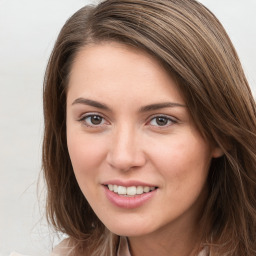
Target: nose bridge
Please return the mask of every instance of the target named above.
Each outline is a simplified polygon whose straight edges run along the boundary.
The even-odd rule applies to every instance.
[[[129,124],[123,124],[115,128],[113,132],[112,137],[110,148],[108,155],[108,160],[111,165],[115,168],[123,171],[131,169],[133,167],[138,167],[144,164],[145,159],[144,158],[142,149],[140,141],[140,135],[136,128]]]

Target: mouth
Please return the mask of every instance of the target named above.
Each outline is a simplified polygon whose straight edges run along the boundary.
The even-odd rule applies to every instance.
[[[114,193],[122,196],[131,197],[138,195],[143,195],[141,194],[149,193],[157,189],[157,187],[141,186],[128,186],[130,187],[121,186],[114,184],[108,184],[104,186],[106,187],[106,188]]]

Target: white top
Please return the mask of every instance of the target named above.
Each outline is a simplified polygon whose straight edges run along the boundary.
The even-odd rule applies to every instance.
[[[72,249],[68,244],[68,239],[66,239],[63,241],[55,248],[54,249],[51,255],[52,256],[68,256],[72,250]],[[131,256],[131,254],[129,250],[129,246],[126,237],[120,237],[120,240],[117,253],[117,256]],[[206,247],[197,255],[200,256],[209,256],[209,253]]]
[[[129,249],[128,242],[127,243],[127,238],[125,237],[120,237],[120,241],[118,250],[117,255],[118,256],[131,256]],[[207,248],[205,248],[197,255],[200,256],[208,256],[209,254]]]

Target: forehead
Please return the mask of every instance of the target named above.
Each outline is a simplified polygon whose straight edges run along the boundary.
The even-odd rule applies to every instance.
[[[76,55],[71,68],[71,76],[75,69],[78,69],[82,67],[92,69],[94,68],[102,72],[107,70],[107,68],[111,66],[113,69],[117,70],[121,68],[127,68],[127,75],[129,70],[132,71],[130,67],[128,68],[129,64],[132,65],[143,74],[150,65],[151,69],[159,70],[164,68],[161,62],[155,57],[144,50],[125,44],[112,41],[102,42],[89,44],[81,48]]]
[[[70,78],[68,88],[68,95],[76,93],[84,94],[95,97],[94,96],[108,98],[108,96],[115,96],[128,100],[130,95],[134,99],[144,96],[149,99],[156,98],[161,101],[170,100],[170,94],[177,102],[183,103],[184,101],[179,90],[177,83],[156,58],[145,52],[139,49],[118,43],[111,42],[95,44],[86,45],[79,51],[73,63],[70,74]]]

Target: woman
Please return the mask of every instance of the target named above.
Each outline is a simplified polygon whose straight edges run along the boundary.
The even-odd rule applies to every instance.
[[[47,217],[56,229],[70,236],[54,250],[53,255],[163,255],[255,255],[255,229],[256,223],[255,183],[256,153],[255,134],[256,121],[254,101],[237,55],[223,27],[212,13],[198,2],[191,0],[107,0],[94,7],[84,7],[71,17],[60,32],[47,68],[44,86],[44,105],[45,129],[43,151],[43,167],[48,188]]]

